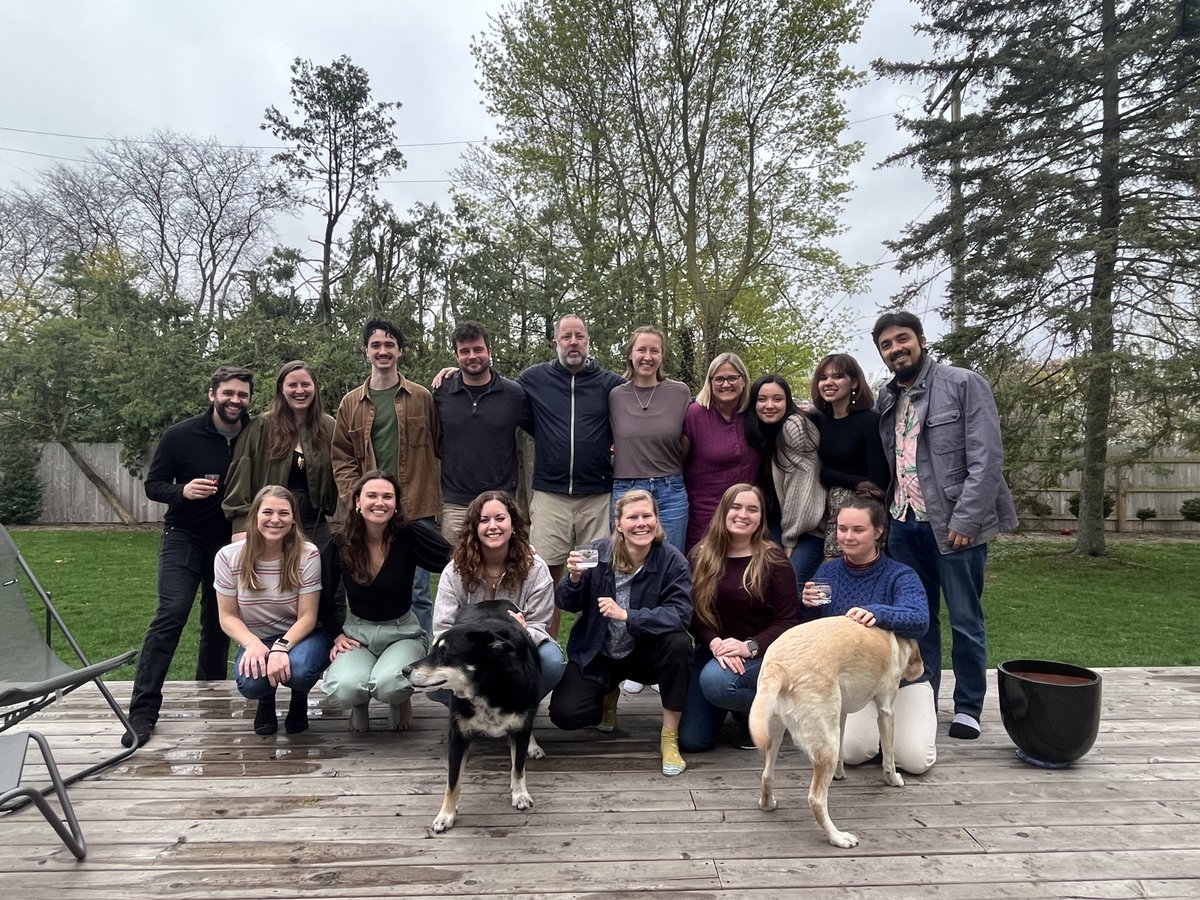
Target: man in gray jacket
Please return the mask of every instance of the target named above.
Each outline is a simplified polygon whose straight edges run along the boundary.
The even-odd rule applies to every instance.
[[[955,675],[954,717],[949,736],[971,740],[980,736],[980,718],[986,687],[986,637],[981,599],[989,540],[1018,524],[1014,504],[1002,472],[1003,452],[998,414],[990,384],[976,372],[937,363],[928,356],[922,324],[914,314],[902,311],[882,314],[871,333],[883,361],[895,375],[877,400],[882,442],[891,467],[889,555],[916,570],[925,588],[930,606],[930,628],[919,645],[937,697],[941,666],[940,597],[945,596],[952,632],[952,664]]]

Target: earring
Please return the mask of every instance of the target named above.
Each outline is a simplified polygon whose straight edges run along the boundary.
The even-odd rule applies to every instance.
[[[357,506],[355,508],[355,513],[361,515],[361,508]]]

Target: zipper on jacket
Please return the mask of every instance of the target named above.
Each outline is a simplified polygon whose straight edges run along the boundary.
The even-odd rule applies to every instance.
[[[575,395],[576,375],[572,373],[571,380],[571,394],[569,440],[570,449],[569,454],[568,495],[574,495],[573,481],[574,467],[575,445],[576,399]]]

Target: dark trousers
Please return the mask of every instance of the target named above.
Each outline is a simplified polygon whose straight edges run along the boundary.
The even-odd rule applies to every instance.
[[[648,684],[659,684],[663,709],[682,712],[685,705],[692,667],[693,653],[689,636],[685,631],[673,631],[662,634],[644,635],[636,640],[634,650],[620,660],[601,655],[590,663],[589,672],[603,674],[605,680],[599,681],[585,675],[578,663],[570,660],[560,681],[551,696],[549,714],[552,722],[561,729],[570,730],[598,725],[603,716],[603,697],[626,678]]]
[[[954,711],[980,718],[986,690],[987,648],[982,598],[988,543],[971,545],[967,549],[941,554],[931,525],[927,522],[918,522],[912,512],[903,520],[892,519],[888,542],[888,555],[914,569],[923,584],[928,598],[930,618],[928,632],[917,642],[932,684],[936,706],[939,691],[942,666],[942,645],[940,616],[941,598],[944,594],[952,632],[952,665],[955,676]]]
[[[130,718],[156,723],[162,702],[162,688],[181,635],[194,604],[197,590],[200,590],[200,638],[195,680],[225,680],[228,676],[229,639],[220,628],[214,585],[214,558],[219,548],[175,528],[167,528],[162,536],[158,564],[159,604],[144,640],[138,661],[129,711]]]

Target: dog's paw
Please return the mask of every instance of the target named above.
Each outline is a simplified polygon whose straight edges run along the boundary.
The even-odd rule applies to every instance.
[[[442,833],[448,830],[453,826],[455,819],[455,814],[451,813],[440,813],[434,820],[432,827],[435,833]]]
[[[852,848],[858,845],[859,841],[857,837],[852,833],[834,830],[829,836],[830,843],[835,846],[846,849]]]
[[[531,736],[529,742],[527,753],[527,758],[537,760],[543,759],[546,755],[544,751],[533,736]]]
[[[512,795],[512,805],[515,809],[524,810],[532,808],[534,804],[529,792],[514,792]]]

